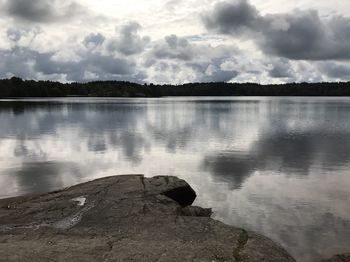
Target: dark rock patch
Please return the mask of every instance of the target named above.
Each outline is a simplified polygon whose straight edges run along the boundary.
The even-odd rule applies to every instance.
[[[177,203],[183,207],[185,207],[191,205],[194,201],[196,197],[196,194],[194,190],[189,186],[184,186],[182,187],[178,187],[162,193],[164,195],[172,199],[177,202]]]
[[[323,260],[320,262],[350,262],[350,253],[348,253],[346,254],[336,255],[329,259]]]

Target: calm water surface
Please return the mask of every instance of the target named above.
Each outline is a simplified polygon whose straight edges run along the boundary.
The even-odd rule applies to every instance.
[[[309,261],[350,250],[350,99],[342,98],[205,98],[124,99],[99,99],[91,98],[4,100],[0,100],[0,197],[9,197],[35,192],[44,192],[68,186],[100,177],[120,174],[141,173],[147,176],[164,175],[175,175],[187,180],[198,193],[197,205],[214,207],[214,217],[226,223],[256,231],[266,235],[280,243],[300,261]]]

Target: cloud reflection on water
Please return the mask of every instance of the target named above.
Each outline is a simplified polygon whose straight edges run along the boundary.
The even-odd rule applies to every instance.
[[[158,175],[176,175],[188,180],[199,194],[197,202],[201,205],[214,207],[217,217],[228,223],[249,228],[265,234],[280,242],[297,257],[306,261],[340,251],[346,251],[343,243],[348,243],[350,214],[348,205],[350,178],[347,174],[350,160],[350,99],[296,98],[247,98],[225,99],[221,98],[127,99],[81,99],[73,99],[6,101],[0,101],[0,190],[2,197],[56,189],[102,176],[131,173],[144,173],[149,176]],[[336,245],[329,246],[329,239]]]

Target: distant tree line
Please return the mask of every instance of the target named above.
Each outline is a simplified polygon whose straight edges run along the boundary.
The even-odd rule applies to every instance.
[[[11,97],[57,97],[78,96],[101,97],[152,97],[175,96],[350,96],[350,82],[318,83],[291,83],[279,85],[263,85],[252,83],[226,83],[222,82],[214,83],[192,83],[180,85],[166,85],[142,84],[120,81],[98,81],[86,83],[64,83],[48,81],[39,81],[27,80],[25,81],[20,78],[14,77],[7,79],[0,80],[0,98]]]

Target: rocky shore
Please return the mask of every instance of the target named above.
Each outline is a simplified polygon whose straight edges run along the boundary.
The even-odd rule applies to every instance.
[[[191,206],[196,197],[194,190],[184,181],[175,177],[162,177],[146,178],[141,175],[129,175],[103,178],[62,190],[41,195],[27,196],[0,200],[0,261],[166,261],[196,261],[200,262],[227,261],[269,261],[274,262],[295,261],[286,251],[268,238],[246,230],[226,225],[210,218],[211,210],[199,207]]]

